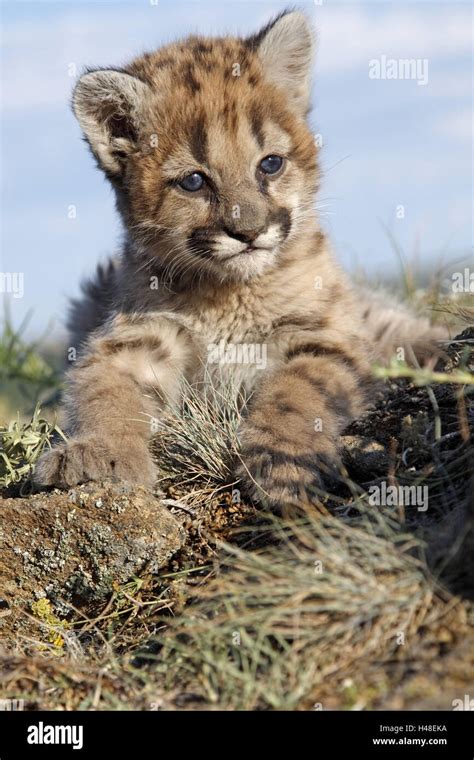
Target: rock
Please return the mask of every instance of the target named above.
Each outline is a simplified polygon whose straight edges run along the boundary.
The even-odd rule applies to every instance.
[[[341,453],[343,461],[349,472],[352,476],[360,480],[368,479],[372,479],[387,472],[390,460],[389,455],[385,446],[379,442],[371,438],[359,435],[345,435],[340,438]]]
[[[0,500],[0,636],[21,626],[22,612],[31,612],[33,603],[46,598],[58,614],[66,614],[69,603],[78,607],[102,600],[112,592],[115,584],[121,584],[142,573],[156,573],[183,545],[185,534],[177,520],[153,494],[140,487],[130,489],[108,483],[89,483],[66,492],[39,493],[25,498],[9,498]]]

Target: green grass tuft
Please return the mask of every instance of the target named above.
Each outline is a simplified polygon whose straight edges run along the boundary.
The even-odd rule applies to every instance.
[[[6,488],[12,485],[17,485],[27,480],[34,470],[34,465],[45,447],[50,446],[53,436],[58,435],[65,439],[64,434],[56,424],[49,422],[41,416],[40,408],[36,407],[33,416],[29,422],[21,423],[19,415],[6,426],[0,426],[0,488]]]

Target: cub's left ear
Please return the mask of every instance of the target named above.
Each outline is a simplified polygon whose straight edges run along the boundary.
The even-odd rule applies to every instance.
[[[295,11],[282,14],[255,35],[247,40],[247,44],[258,53],[263,65],[267,79],[277,86],[285,90],[288,96],[295,106],[303,115],[307,114],[309,107],[311,84],[311,71],[314,47],[314,34],[307,18],[302,13]]]

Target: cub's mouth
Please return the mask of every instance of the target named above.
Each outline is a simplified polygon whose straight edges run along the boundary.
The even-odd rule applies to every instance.
[[[258,246],[251,244],[238,251],[230,252],[216,252],[209,263],[212,274],[222,280],[228,279],[238,281],[247,281],[263,274],[266,270],[274,267],[278,265],[278,260],[279,246]]]
[[[208,230],[195,230],[188,239],[188,252],[198,258],[215,266],[236,268],[240,265],[248,272],[253,269],[272,263],[276,257],[279,249],[288,235],[288,229],[283,229],[279,224],[271,224],[264,229],[253,234],[230,234],[225,230],[213,234]]]
[[[248,256],[257,253],[261,251],[271,251],[275,249],[273,247],[265,246],[261,246],[250,244],[239,251],[229,254],[220,260],[226,260],[233,259],[240,256]]]

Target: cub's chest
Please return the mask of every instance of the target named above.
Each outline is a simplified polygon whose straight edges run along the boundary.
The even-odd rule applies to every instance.
[[[220,381],[231,381],[238,388],[251,390],[265,372],[273,368],[278,360],[275,348],[272,342],[273,313],[260,304],[248,304],[236,298],[225,309],[213,307],[203,310],[192,318],[193,329],[198,336],[204,354],[203,359],[211,376]]]
[[[223,341],[231,343],[247,341],[260,341],[268,339],[272,330],[273,314],[260,303],[253,303],[249,304],[239,299],[233,299],[224,306],[216,306],[203,309],[191,316],[193,328],[199,334],[201,338],[208,342],[216,342]]]

